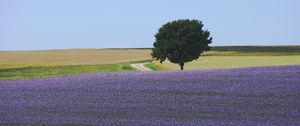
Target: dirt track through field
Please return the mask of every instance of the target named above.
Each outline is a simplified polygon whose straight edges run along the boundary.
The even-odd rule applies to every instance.
[[[139,71],[152,71],[152,70],[144,66],[146,64],[144,63],[138,63],[136,64],[131,64],[131,66]]]

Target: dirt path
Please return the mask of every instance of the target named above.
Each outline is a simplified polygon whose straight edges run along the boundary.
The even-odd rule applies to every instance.
[[[139,71],[153,71],[151,69],[144,66],[146,63],[138,63],[134,64],[130,64],[131,66]]]

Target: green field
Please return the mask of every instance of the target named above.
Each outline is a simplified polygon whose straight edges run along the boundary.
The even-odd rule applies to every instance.
[[[230,46],[224,47],[213,47],[212,50],[202,55],[199,59],[185,64],[185,69],[189,70],[196,69],[200,69],[223,68],[234,68],[245,67],[268,66],[291,65],[300,64],[300,46]],[[167,61],[161,64],[157,61],[152,62],[161,70],[179,70],[179,65],[171,63]]]
[[[185,68],[186,69],[190,70],[195,69],[200,69],[221,68],[233,68],[246,67],[267,66],[291,65],[300,64],[300,55],[296,55],[298,56],[204,56],[197,60],[192,62],[186,63]],[[153,62],[158,66],[159,69],[164,70],[175,70],[179,69],[179,65],[168,62],[165,62],[161,64],[157,62]]]
[[[156,71],[157,70],[161,70],[158,68],[158,64],[157,66],[156,64],[152,62],[149,62],[144,65],[144,66],[151,69],[152,70]]]
[[[153,60],[150,54],[152,50],[148,49],[69,49],[67,50],[57,50],[35,51],[0,51],[0,80],[7,80],[29,78],[36,78],[70,74],[92,73],[97,72],[112,72],[133,71],[137,71],[129,65],[133,62],[144,62]],[[300,64],[300,46],[226,46],[222,47],[218,46],[219,47],[213,47],[212,50],[204,54],[197,60],[192,62],[186,63],[185,69],[189,70],[196,69],[227,68],[249,67],[262,66],[267,66],[290,65]],[[173,64],[167,61],[161,64],[157,61],[153,61],[146,64],[145,66],[154,70],[178,70],[179,68],[178,64]]]
[[[0,69],[0,80],[13,80],[17,79],[34,78],[40,78],[58,75],[77,74],[87,73],[104,72],[118,72],[131,71],[135,71],[135,69],[131,67],[129,63],[119,63],[121,64],[116,64],[96,65],[75,65],[55,66],[33,66],[17,68],[4,68]]]

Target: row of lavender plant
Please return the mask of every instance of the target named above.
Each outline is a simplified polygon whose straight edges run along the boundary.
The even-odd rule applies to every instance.
[[[8,124],[23,125],[61,124],[82,125],[86,124],[97,125],[206,125],[300,125],[300,65],[293,66],[269,67],[211,70],[193,71],[138,72],[114,73],[103,73],[56,77],[37,79],[28,79],[12,81],[0,81],[0,124],[4,125]]]

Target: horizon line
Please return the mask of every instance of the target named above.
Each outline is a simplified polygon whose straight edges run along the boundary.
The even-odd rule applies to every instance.
[[[92,49],[90,50],[95,49],[104,49],[102,50],[108,49],[112,49],[113,51],[113,49],[117,50],[126,49],[151,49],[154,47],[121,47],[123,48],[117,47],[110,47],[108,48],[60,48],[44,49],[28,49],[12,50],[0,50],[0,52],[9,51],[47,51],[64,50],[87,50]],[[300,44],[296,44],[280,45],[263,45],[265,44],[259,45],[252,45],[248,44],[250,45],[215,45],[210,47],[253,47],[257,46],[258,47],[272,47],[289,46],[300,46]]]

